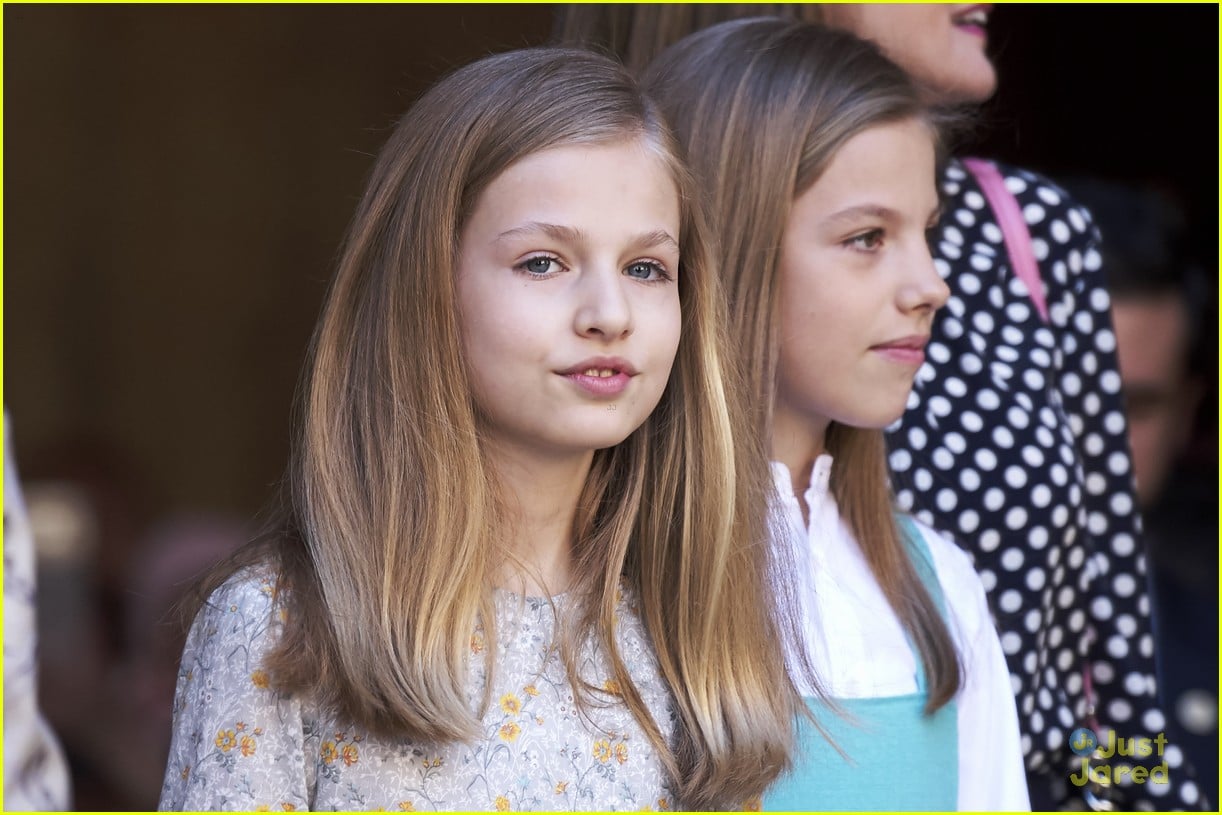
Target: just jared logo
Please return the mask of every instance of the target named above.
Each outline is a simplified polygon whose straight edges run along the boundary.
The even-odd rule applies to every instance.
[[[1112,758],[1145,758],[1155,755],[1162,758],[1166,742],[1165,733],[1160,733],[1153,738],[1145,737],[1117,738],[1115,731],[1108,729],[1106,744],[1101,743],[1094,732],[1086,728],[1079,728],[1070,735],[1070,749],[1081,758],[1081,770],[1070,775],[1070,781],[1077,786],[1092,784],[1106,785],[1119,781],[1127,776],[1136,784],[1146,783],[1169,784],[1169,771],[1166,759],[1154,767],[1132,766],[1128,762],[1120,763],[1115,767],[1105,761]]]

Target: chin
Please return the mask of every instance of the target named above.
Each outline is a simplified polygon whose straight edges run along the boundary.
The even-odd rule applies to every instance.
[[[975,66],[959,75],[948,89],[947,95],[953,97],[946,101],[957,103],[965,103],[976,104],[986,102],[996,91],[998,82],[996,73],[991,63],[981,56],[981,64]]]
[[[883,430],[889,427],[903,417],[907,404],[907,395],[904,400],[889,407],[889,409],[874,411],[868,423],[863,422],[858,426],[874,430]]]
[[[982,54],[975,54],[970,57],[960,56],[949,61],[942,70],[928,72],[918,79],[924,86],[921,95],[927,103],[939,106],[983,103],[993,96],[997,88],[997,75],[991,62]]]
[[[573,447],[588,450],[601,450],[615,447],[629,438],[639,425],[634,425],[629,427],[588,428],[581,432],[575,434],[571,441]]]

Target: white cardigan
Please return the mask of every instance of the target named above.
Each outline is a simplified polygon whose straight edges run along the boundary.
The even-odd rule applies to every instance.
[[[866,564],[861,549],[840,516],[836,501],[828,489],[833,459],[825,454],[816,459],[806,495],[810,521],[805,526],[786,466],[775,461],[772,466],[778,495],[773,526],[776,537],[789,542],[799,581],[797,588],[802,609],[805,643],[809,659],[825,691],[833,698],[883,697],[915,693],[917,662],[898,620]],[[987,606],[984,588],[966,553],[928,527],[918,524],[932,555],[935,571],[945,596],[951,633],[962,664],[965,680],[957,696],[959,777],[958,806],[960,810],[1030,810],[1014,696],[1002,648]]]

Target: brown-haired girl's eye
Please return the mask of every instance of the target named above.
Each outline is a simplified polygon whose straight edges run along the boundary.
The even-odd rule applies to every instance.
[[[875,228],[858,234],[848,239],[845,243],[848,247],[855,250],[868,252],[877,250],[881,245],[883,241],[884,234],[883,230]]]

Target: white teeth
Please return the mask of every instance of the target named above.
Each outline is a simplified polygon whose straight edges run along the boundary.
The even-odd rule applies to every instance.
[[[973,24],[982,26],[987,25],[988,17],[988,12],[982,9],[977,9],[965,14],[958,19],[959,23]]]
[[[590,368],[582,372],[582,375],[603,378],[614,376],[614,369],[606,369]]]

